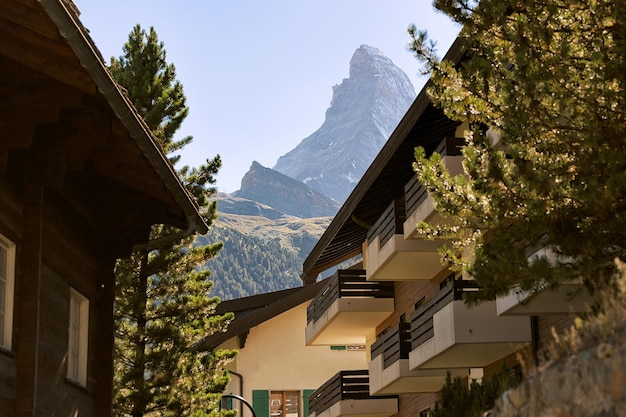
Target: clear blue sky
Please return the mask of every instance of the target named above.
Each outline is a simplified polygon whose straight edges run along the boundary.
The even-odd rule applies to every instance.
[[[409,23],[428,30],[431,37],[437,40],[439,56],[444,54],[458,33],[458,29],[446,16],[434,11],[429,0],[235,0],[225,1],[203,0],[74,0],[81,12],[81,19],[107,62],[111,56],[119,56],[133,26],[138,23],[147,29],[153,25],[166,48],[168,61],[176,66],[178,78],[183,85],[190,113],[179,132],[180,136],[192,135],[195,141],[182,152],[182,163],[195,166],[219,153],[224,164],[217,178],[217,186],[221,191],[232,192],[240,188],[240,181],[254,160],[267,167],[273,167],[278,159],[320,127],[332,96],[332,87],[348,77],[350,57],[362,43],[378,48],[409,76],[418,93],[426,79],[419,75],[419,64],[407,49],[409,39],[406,29]]]

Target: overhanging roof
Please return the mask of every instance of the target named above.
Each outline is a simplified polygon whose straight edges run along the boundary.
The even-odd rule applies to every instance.
[[[441,109],[435,108],[426,94],[426,90],[430,83],[429,81],[419,94],[392,134],[304,262],[302,278],[306,285],[315,282],[318,274],[361,253],[363,243],[366,239],[369,226],[373,225],[392,201],[404,194],[404,186],[414,174],[412,167],[415,146],[423,146],[427,152],[432,152],[444,137],[453,134],[459,123],[448,119]],[[444,59],[459,63],[463,54],[458,38],[450,48]]]
[[[230,324],[226,332],[214,334],[203,339],[197,346],[202,349],[213,349],[233,337],[246,335],[250,329],[291,309],[314,298],[326,282],[322,282],[311,285],[235,299],[221,302],[217,307],[216,314],[223,314],[229,312],[234,313],[235,318]]]
[[[99,91],[106,99],[117,116],[141,149],[142,152],[149,161],[187,217],[188,221],[192,223],[196,231],[204,235],[208,230],[208,226],[199,212],[198,206],[182,183],[168,160],[134,107],[114,80],[87,31],[78,18],[72,2],[68,0],[37,0],[55,25],[60,35],[65,39],[83,67],[94,81]]]

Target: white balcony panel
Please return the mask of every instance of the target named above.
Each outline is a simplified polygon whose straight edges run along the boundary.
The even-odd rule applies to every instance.
[[[350,297],[336,299],[316,321],[307,323],[306,332],[306,345],[365,344],[367,335],[374,331],[377,325],[387,318],[394,310],[394,298],[362,298]]]
[[[438,392],[444,384],[448,371],[452,377],[459,376],[461,377],[469,375],[467,368],[450,370],[438,369],[410,370],[409,359],[399,359],[384,369],[383,355],[379,355],[370,362],[369,369],[370,395],[385,395],[409,393],[431,393]]]
[[[497,316],[495,301],[485,302],[469,308],[463,301],[453,301],[433,315],[433,328],[434,336],[415,348],[410,352],[409,359],[411,369],[456,368],[484,367],[528,345],[532,341],[530,321],[529,317],[517,316],[505,317]]]
[[[445,268],[441,263],[440,256],[437,250],[442,245],[442,241],[430,241],[414,239],[405,240],[403,235],[395,234],[381,247],[379,237],[375,238],[367,248],[366,256],[367,264],[367,271],[366,276],[367,280],[381,281],[414,280],[430,280]]]
[[[398,412],[398,400],[395,398],[382,398],[378,399],[353,399],[341,400],[331,406],[327,409],[318,414],[314,413],[309,414],[312,417],[341,417],[345,416],[354,417],[388,417]]]
[[[533,315],[556,314],[579,313],[590,311],[592,300],[592,296],[577,283],[565,283],[554,289],[546,288],[538,292],[532,299],[528,293],[518,289],[510,292],[504,296],[498,296],[496,300],[498,315]]]

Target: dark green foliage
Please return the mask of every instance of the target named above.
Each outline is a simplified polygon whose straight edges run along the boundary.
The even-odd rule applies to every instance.
[[[159,41],[156,31],[151,27],[148,34],[137,24],[131,32],[127,42],[123,47],[123,55],[118,58],[111,58],[110,70],[117,82],[127,89],[128,96],[167,155],[177,151],[192,141],[191,137],[175,140],[173,136],[189,113],[182,85],[176,78],[175,66],[166,62],[166,53],[163,43]],[[171,161],[175,163],[180,158],[176,157]]]
[[[224,245],[218,256],[210,260],[206,265],[212,272],[213,280],[215,284],[213,291],[224,300],[238,298],[290,288],[301,286],[302,282],[299,277],[306,254],[300,256],[294,247],[286,247],[284,242],[277,238],[264,238],[250,234],[246,234],[233,228],[221,226],[214,226],[208,234],[199,240],[202,244],[205,238],[208,241],[222,240]]]
[[[413,49],[432,74],[429,94],[451,119],[466,122],[465,175],[450,176],[437,155],[428,159],[421,149],[416,151],[416,173],[436,200],[438,209],[450,217],[454,227],[420,224],[420,231],[427,237],[451,237],[454,242],[443,251],[444,259],[456,268],[467,270],[484,289],[480,296],[489,299],[507,292],[515,285],[532,293],[546,286],[555,286],[564,281],[581,280],[592,291],[613,285],[616,269],[614,258],[626,258],[626,125],[625,121],[626,101],[626,27],[623,22],[626,11],[626,2],[562,0],[543,2],[531,0],[437,0],[434,5],[464,26],[460,35],[466,55],[460,66],[438,60],[424,33],[411,29]],[[530,254],[542,247],[549,248],[551,254],[528,259]]]
[[[469,382],[469,386],[466,378],[456,377],[452,379],[449,373],[446,378],[446,382],[442,388],[441,393],[441,400],[436,402],[432,417],[482,417],[485,411],[490,410],[494,405],[496,400],[507,390],[516,387],[521,380],[505,366],[501,372],[488,380],[474,381]]]
[[[179,230],[167,225],[154,225],[146,238],[158,244],[137,248],[129,259],[119,260],[116,269],[116,297],[114,311],[116,324],[114,367],[114,416],[187,416],[224,415],[219,409],[220,394],[230,379],[223,368],[236,354],[231,351],[202,352],[191,349],[200,339],[213,333],[223,331],[233,318],[232,314],[214,315],[219,298],[210,295],[213,284],[202,265],[214,257],[222,247],[221,243],[197,245],[195,236],[180,237]],[[119,83],[127,89],[128,95],[166,155],[179,150],[191,141],[191,136],[177,141],[174,136],[188,112],[181,84],[177,81],[174,66],[166,64],[165,51],[152,27],[148,34],[137,25],[131,33],[120,58],[111,60],[111,72]],[[207,224],[211,224],[216,215],[216,204],[209,199],[215,193],[214,176],[222,163],[218,156],[196,168],[183,167],[177,173],[201,209]],[[174,164],[179,158],[174,156],[169,160]]]

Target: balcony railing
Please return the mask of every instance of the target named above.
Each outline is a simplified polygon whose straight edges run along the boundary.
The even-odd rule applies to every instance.
[[[463,299],[463,294],[467,292],[475,292],[480,290],[478,286],[474,281],[464,280],[453,280],[448,282],[439,292],[437,295],[415,310],[411,315],[411,343],[412,349],[415,349],[426,341],[434,336],[433,315],[439,311],[451,302]]]
[[[425,187],[418,181],[417,176],[413,176],[411,180],[405,185],[405,206],[407,218],[427,199],[428,195]],[[439,146],[435,149],[434,153],[439,153],[442,157],[449,156],[461,156],[461,149],[465,142],[463,138],[447,137],[442,140]]]
[[[343,298],[394,298],[393,286],[393,282],[379,282],[366,280],[366,274],[364,270],[356,270],[348,269],[346,270],[338,270],[332,277],[328,278],[328,282],[307,308],[307,322],[313,322],[319,319],[334,301]]]
[[[337,402],[346,399],[364,399],[369,397],[369,379],[367,370],[361,370],[357,371],[341,371],[334,376],[321,387],[312,393],[309,398],[309,410],[318,414]]]
[[[405,204],[404,199],[394,200],[371,228],[368,232],[367,238],[370,245],[376,236],[380,236],[380,246],[382,246],[395,234],[403,234],[403,224],[406,219]]]
[[[370,395],[368,370],[356,370],[354,371],[341,371],[334,376],[321,387],[312,393],[309,397],[309,409],[311,413],[318,416],[323,412],[335,404],[343,400],[371,400],[397,399],[397,396],[379,396],[373,397]],[[389,415],[397,412],[397,401],[396,403],[396,409],[388,413]],[[357,412],[353,414],[364,414]]]
[[[463,293],[481,291],[474,281],[462,280],[454,280],[444,286],[436,296],[415,310],[411,316],[411,329],[412,349],[409,355],[409,369],[414,370],[464,368],[479,368],[487,366],[529,345],[533,341],[529,318],[521,316],[502,317],[497,315],[495,301],[486,301],[473,305],[467,305],[463,300]]]
[[[381,355],[383,356],[383,367],[386,368],[401,359],[408,359],[411,348],[411,338],[410,323],[399,323],[399,324],[389,329],[377,338],[377,340],[372,344],[371,351],[371,358],[373,359]]]

